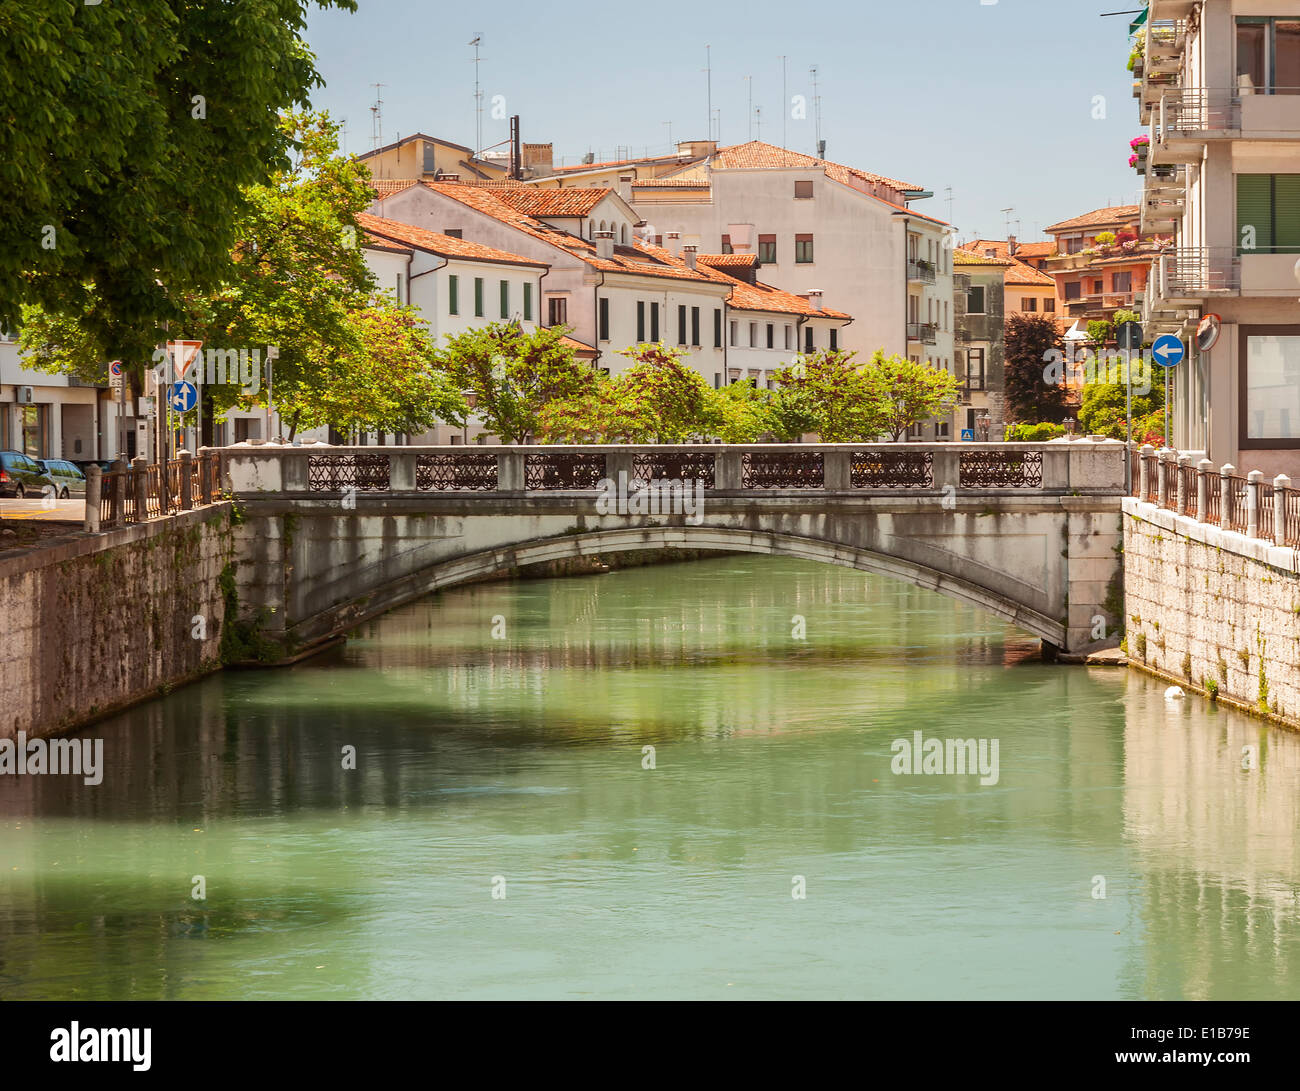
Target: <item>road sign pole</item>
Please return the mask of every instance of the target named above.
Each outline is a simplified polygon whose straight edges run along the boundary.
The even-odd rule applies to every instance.
[[[1164,428],[1164,446],[1168,448],[1172,447],[1170,432],[1170,408],[1169,404],[1170,392],[1169,368],[1165,368],[1165,394],[1164,415],[1165,419]]]

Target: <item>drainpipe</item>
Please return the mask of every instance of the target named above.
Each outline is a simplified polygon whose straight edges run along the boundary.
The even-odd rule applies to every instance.
[[[605,279],[605,272],[601,269],[599,282],[593,286],[594,330],[595,335],[593,339],[596,354],[592,369],[598,369],[602,353],[600,346],[600,329],[599,288],[603,286]]]

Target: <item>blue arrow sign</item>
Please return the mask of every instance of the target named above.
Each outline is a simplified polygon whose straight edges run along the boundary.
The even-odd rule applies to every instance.
[[[1186,352],[1183,342],[1177,337],[1171,334],[1166,334],[1156,339],[1152,347],[1152,356],[1155,363],[1162,367],[1169,368],[1175,367],[1184,359]]]
[[[184,381],[177,381],[172,386],[168,402],[173,411],[183,413],[193,409],[197,401],[197,390],[192,382]]]

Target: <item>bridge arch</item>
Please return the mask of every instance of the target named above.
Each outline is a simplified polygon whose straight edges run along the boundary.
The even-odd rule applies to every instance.
[[[1059,621],[1001,597],[965,579],[911,561],[852,546],[776,532],[708,526],[676,525],[600,530],[533,540],[441,560],[407,575],[374,587],[353,602],[344,602],[298,622],[291,633],[300,645],[335,637],[364,622],[416,599],[508,569],[569,558],[662,548],[742,552],[809,560],[891,577],[984,610],[1059,648],[1066,644],[1066,627]]]

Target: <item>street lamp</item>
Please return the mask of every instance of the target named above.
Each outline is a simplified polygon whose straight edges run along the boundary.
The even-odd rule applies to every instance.
[[[476,408],[478,396],[476,391],[472,390],[465,390],[462,393],[470,414]],[[468,441],[468,424],[469,414],[467,414],[464,421],[462,437],[462,445],[467,445]]]
[[[1075,418],[1067,416],[1063,421],[1067,436],[1073,437],[1076,432],[1077,422]]]
[[[988,442],[992,419],[986,411],[976,419],[976,423],[979,437],[981,442]]]

